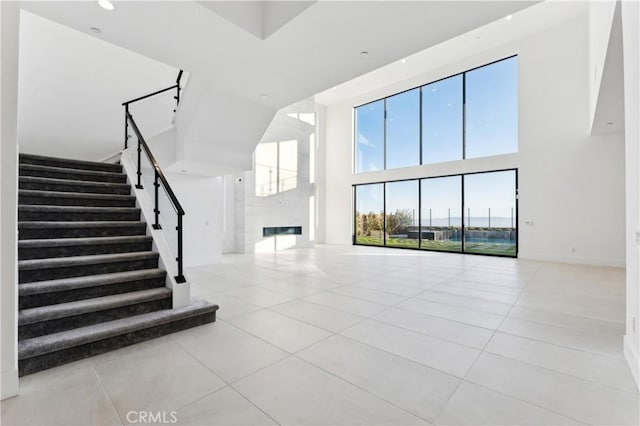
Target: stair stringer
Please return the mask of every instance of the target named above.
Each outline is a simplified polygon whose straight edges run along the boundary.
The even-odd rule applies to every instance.
[[[136,148],[132,146],[122,152],[121,163],[129,181],[132,185],[132,191],[136,198],[136,204],[141,209],[141,213],[144,219],[149,225],[147,228],[147,234],[153,238],[153,250],[159,254],[159,266],[167,271],[166,280],[166,286],[172,289],[172,305],[174,309],[184,307],[189,305],[191,300],[190,291],[190,283],[187,275],[185,273],[186,283],[177,283],[174,276],[178,275],[176,257],[172,251],[169,243],[162,229],[156,230],[150,225],[155,222],[154,207],[153,200],[147,191],[153,188],[136,189],[134,185],[137,180],[137,153]]]

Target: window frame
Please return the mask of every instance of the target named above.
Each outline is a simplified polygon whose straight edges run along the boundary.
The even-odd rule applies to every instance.
[[[387,168],[387,99],[394,96],[418,89],[419,91],[419,105],[418,109],[419,123],[419,156],[417,166],[407,166],[410,167],[425,166],[423,147],[423,97],[423,89],[428,85],[461,75],[462,77],[462,159],[453,161],[463,161],[468,159],[466,153],[466,124],[467,120],[466,93],[466,74],[470,72],[518,57],[517,53],[456,73],[413,87],[382,97],[358,104],[353,107],[353,151],[352,174],[370,173],[374,171],[358,171],[356,166],[358,149],[357,146],[357,137],[358,127],[356,109],[376,102],[383,101],[383,123],[384,129],[383,140],[383,170],[396,170]],[[486,156],[482,157],[472,157],[473,159],[480,158],[486,158],[492,156]],[[442,162],[436,163],[425,163],[428,165],[441,164]],[[504,155],[513,153],[502,153],[493,155]],[[519,152],[519,148],[515,153]]]
[[[499,257],[517,259],[519,254],[519,177],[519,168],[507,168],[473,172],[411,178],[382,181],[377,181],[355,184],[352,185],[352,197],[353,202],[352,217],[352,223],[353,227],[352,234],[352,245],[356,246],[375,247],[389,249],[416,250],[426,252],[449,253],[470,255]],[[487,253],[481,253],[465,251],[465,222],[464,218],[465,200],[465,176],[490,173],[502,172],[513,171],[515,183],[515,254],[511,255]],[[448,251],[423,248],[421,246],[422,207],[421,198],[422,180],[444,178],[446,177],[461,177],[461,251]],[[387,246],[386,241],[386,183],[403,182],[405,181],[418,181],[418,198],[419,238],[418,247],[407,247]],[[356,237],[356,232],[357,222],[356,216],[357,210],[356,187],[364,185],[371,185],[373,184],[382,184],[383,192],[383,245],[362,244],[357,242]]]

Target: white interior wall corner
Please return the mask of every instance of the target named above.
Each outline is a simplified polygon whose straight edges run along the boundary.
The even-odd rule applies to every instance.
[[[636,1],[622,1],[622,15],[624,63],[625,107],[625,151],[626,215],[626,326],[626,332],[624,340],[624,352],[637,383],[639,383],[640,359],[640,326],[638,322],[640,318],[640,249],[636,234],[640,229],[640,199],[639,195],[640,183],[640,150],[639,146],[640,134],[639,118],[640,114],[640,42],[640,4]]]
[[[18,81],[19,11],[20,3],[16,2],[0,2],[0,29],[1,33],[0,60],[0,85],[1,113],[0,122],[1,130],[0,163],[0,287],[1,319],[1,400],[18,394],[17,326],[18,306],[17,276],[17,205],[18,141],[17,137]]]

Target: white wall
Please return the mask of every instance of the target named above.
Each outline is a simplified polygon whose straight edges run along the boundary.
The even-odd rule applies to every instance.
[[[197,176],[185,174],[172,173],[167,175],[167,179],[183,207],[186,213],[184,217],[184,267],[190,267],[220,262],[222,249],[222,224],[223,207],[221,201],[223,197],[222,177]]]
[[[370,92],[328,107],[326,131],[323,141],[326,145],[325,191],[327,200],[323,210],[326,219],[325,238],[327,243],[350,244],[352,232],[352,183],[434,176],[454,173],[519,167],[520,211],[520,258],[621,266],[625,263],[624,240],[624,145],[621,133],[589,138],[589,51],[588,14],[581,12],[579,16],[535,33],[492,47],[477,46],[472,54],[465,54],[445,62],[434,56],[430,68],[419,75],[402,81],[388,81],[385,87],[372,87]],[[355,175],[351,174],[352,162],[352,107],[356,105],[430,82],[514,54],[519,54],[519,153],[515,154]],[[453,40],[438,46],[441,51],[447,50],[449,59],[455,50],[469,44],[469,40]],[[524,226],[525,221],[533,221],[533,226]]]
[[[1,135],[0,158],[0,275],[1,322],[1,399],[18,394],[17,337],[17,318],[18,306],[17,277],[17,119],[18,85],[19,2],[0,2],[1,53],[0,86],[0,131]]]
[[[640,240],[636,233],[640,231],[640,198],[638,193],[640,188],[640,151],[639,147],[640,133],[639,123],[640,109],[640,85],[639,47],[640,5],[635,1],[622,1],[623,42],[624,50],[625,117],[626,177],[626,258],[627,262],[626,277],[626,332],[624,342],[624,351],[637,383],[639,382],[640,327],[638,323],[640,316],[640,300],[639,296],[640,284]]]
[[[178,72],[175,68],[112,44],[23,10],[21,10],[19,92],[19,135],[21,152],[97,161],[122,150],[124,141],[124,113],[121,103],[174,84]],[[170,126],[175,104],[173,92],[134,104],[130,109],[145,138]]]

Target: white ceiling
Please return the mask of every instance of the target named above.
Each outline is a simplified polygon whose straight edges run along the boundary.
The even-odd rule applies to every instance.
[[[505,44],[505,40],[515,40],[540,31],[578,15],[588,13],[588,1],[547,0],[512,14],[509,19],[500,19],[418,52],[401,58],[391,63],[321,92],[315,95],[315,102],[328,106],[366,96],[373,91],[390,90],[389,94],[396,93],[398,82],[409,81],[430,71],[439,69],[452,63],[459,63],[461,59],[472,57],[480,52]],[[427,84],[428,80],[420,83]]]
[[[269,29],[265,27],[267,8],[261,12],[249,7],[244,12],[223,5],[203,6],[199,1],[172,1],[114,1],[115,11],[101,9],[95,1],[67,1],[22,2],[23,8],[91,35],[171,65],[208,78],[209,84],[250,100],[277,109],[307,97],[451,38],[530,6],[533,2],[517,1],[318,1],[293,13],[282,13]],[[103,33],[96,35],[90,32],[89,27],[99,27]],[[361,51],[368,51],[368,55],[360,55]],[[218,12],[226,10],[223,18]],[[244,28],[237,22],[245,22]]]

